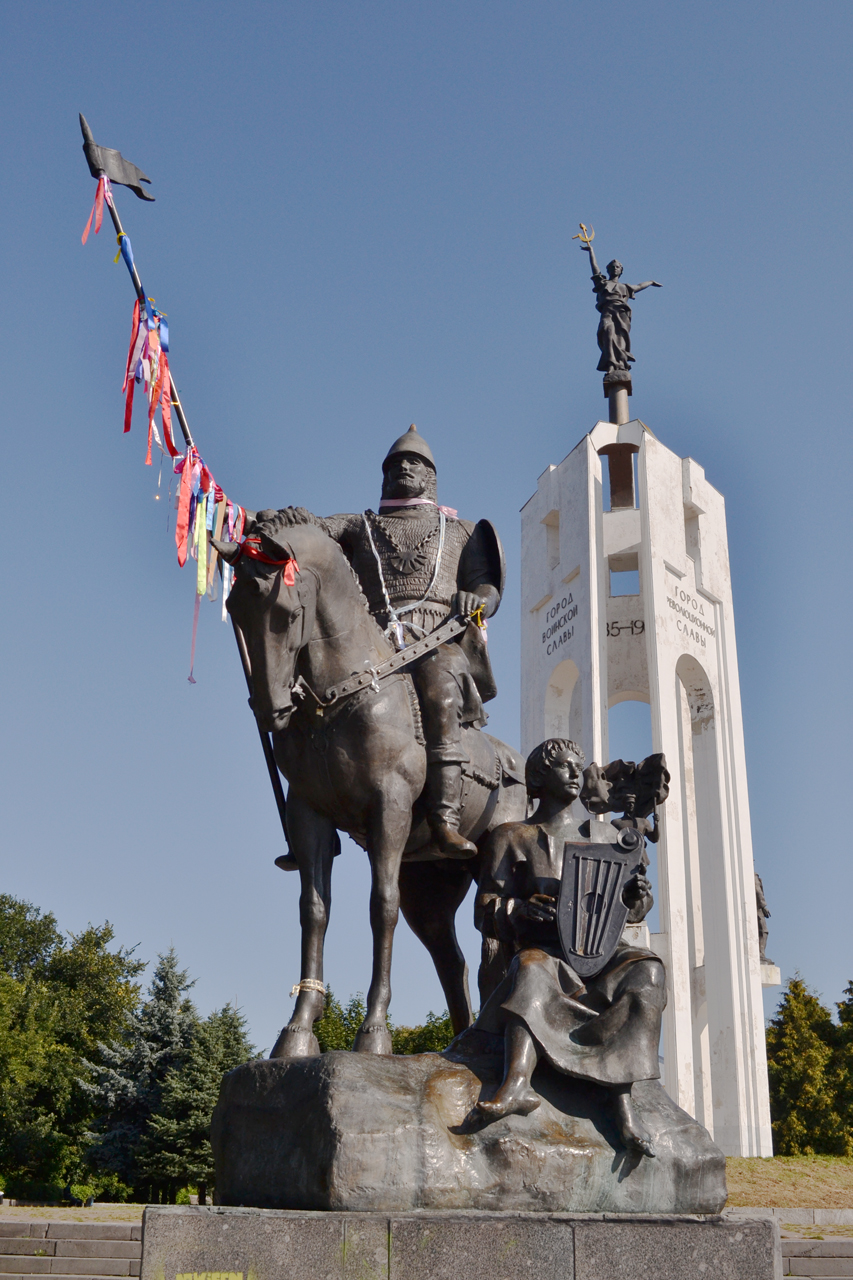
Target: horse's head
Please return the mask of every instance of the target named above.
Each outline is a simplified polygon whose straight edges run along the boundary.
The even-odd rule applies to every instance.
[[[294,708],[292,693],[296,677],[295,669],[299,652],[312,636],[316,609],[317,581],[315,574],[299,567],[293,543],[299,530],[284,526],[273,518],[265,520],[263,512],[251,536],[242,544],[213,542],[224,559],[235,566],[234,584],[227,600],[227,608],[244,637],[251,665],[252,681],[252,708],[262,731],[275,732],[286,728]]]

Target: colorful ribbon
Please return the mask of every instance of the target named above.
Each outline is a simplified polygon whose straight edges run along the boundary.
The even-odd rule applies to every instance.
[[[299,571],[299,565],[293,556],[287,556],[282,559],[274,559],[266,555],[261,549],[261,540],[257,537],[248,537],[240,544],[240,556],[244,555],[251,559],[270,566],[283,567],[282,579],[286,586],[294,587],[296,575]]]
[[[98,234],[101,228],[103,217],[103,209],[105,201],[108,205],[112,205],[112,199],[110,181],[105,175],[101,175],[98,180],[94,204],[82,236],[82,245],[86,244],[92,225],[93,217],[95,222],[94,233]]]
[[[181,456],[174,443],[171,412],[172,388],[168,357],[168,325],[164,316],[152,306],[152,300],[146,297],[144,312],[137,297],[133,308],[131,336],[122,390],[125,396],[124,433],[130,432],[132,419],[134,388],[136,383],[144,384],[149,404],[146,464],[151,466],[152,444],[156,442],[162,453],[168,453],[173,459]],[[153,416],[160,408],[164,445],[156,428]]]
[[[167,318],[142,291],[135,276],[134,255],[129,235],[121,231],[117,236],[118,252],[113,261],[123,258],[139,293],[134,303],[130,338],[122,386],[125,403],[123,425],[124,434],[131,430],[135,385],[143,386],[148,404],[148,422],[146,464],[151,465],[153,445],[172,458],[174,474],[179,475],[175,536],[178,564],[183,567],[190,555],[197,563],[189,682],[195,684],[194,668],[200,601],[203,593],[216,600],[215,572],[218,564],[222,574],[222,619],[227,620],[226,603],[234,577],[231,566],[221,561],[211,542],[226,533],[228,540],[242,541],[246,520],[245,510],[227,498],[193,445],[182,455],[174,443],[172,419],[173,389],[169,364],[170,336]],[[105,203],[113,208],[110,180],[103,174],[98,179],[93,206],[81,239],[85,245],[94,224],[95,235],[101,230]],[[293,586],[298,568],[294,559],[281,562],[285,584]],[[162,427],[162,439],[155,418],[159,407]]]

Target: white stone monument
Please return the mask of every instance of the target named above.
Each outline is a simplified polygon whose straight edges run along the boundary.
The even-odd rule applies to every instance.
[[[599,422],[559,465],[547,468],[522,512],[522,744],[525,752],[550,735],[579,741],[588,761],[609,762],[608,709],[624,700],[650,703],[653,752],[664,752],[672,777],[670,797],[660,813],[661,839],[648,850],[657,867],[660,932],[650,937],[668,970],[668,1004],[664,1018],[664,1083],[672,1098],[707,1127],[726,1155],[772,1156],[754,873],[724,501],[692,458],[682,459],[659,442],[641,421]],[[628,418],[625,388],[611,395],[611,418]],[[619,575],[639,571],[634,594],[619,594]],[[609,472],[610,503],[602,500]]]

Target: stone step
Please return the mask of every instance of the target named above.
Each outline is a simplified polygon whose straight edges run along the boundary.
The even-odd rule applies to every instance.
[[[103,1277],[91,1275],[77,1275],[71,1276],[60,1273],[51,1272],[51,1280],[103,1280]],[[4,1275],[4,1280],[31,1280],[30,1276],[23,1273],[9,1273]]]
[[[105,1256],[91,1256],[91,1250],[83,1256],[54,1255],[46,1250],[44,1254],[0,1254],[0,1276],[15,1274],[40,1275],[53,1274],[78,1275],[93,1275],[117,1277],[138,1276],[140,1269],[140,1258],[138,1253],[134,1258]],[[46,1247],[53,1242],[44,1241]]]
[[[67,1239],[45,1240],[45,1245],[55,1244],[55,1257],[60,1258],[137,1259],[141,1258],[141,1241],[126,1240]],[[0,1246],[0,1254],[5,1253],[5,1248]]]
[[[52,1239],[83,1239],[129,1241],[141,1241],[141,1223],[114,1223],[92,1222],[85,1223],[36,1221],[0,1221],[0,1253],[4,1250],[3,1241],[7,1238]]]
[[[125,1240],[141,1241],[141,1223],[84,1223],[50,1222],[48,1226],[47,1239],[70,1239]]]
[[[793,1277],[833,1277],[837,1280],[853,1280],[853,1238],[831,1238],[822,1240],[797,1240],[787,1239],[782,1241],[783,1275]]]
[[[17,1254],[30,1255],[39,1254],[52,1256],[55,1251],[55,1241],[48,1241],[44,1238],[32,1237],[27,1236],[22,1238],[3,1238],[0,1242],[0,1256],[17,1255]]]
[[[132,1258],[137,1259],[141,1257],[141,1241],[100,1239],[48,1239],[28,1237],[20,1238],[5,1237],[0,1242],[0,1256],[20,1255],[39,1256],[111,1258],[127,1259]]]
[[[835,1280],[853,1280],[853,1271],[849,1259],[839,1258],[824,1258],[820,1259],[792,1259],[788,1270],[788,1264],[783,1265],[783,1275],[787,1277],[805,1278],[810,1277],[831,1277]]]

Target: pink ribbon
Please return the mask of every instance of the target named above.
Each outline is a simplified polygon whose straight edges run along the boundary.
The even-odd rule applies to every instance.
[[[195,684],[196,682],[193,674],[196,644],[201,596],[196,594],[195,599],[193,621],[191,649],[191,664],[188,682]]]
[[[93,217],[95,222],[95,234],[99,233],[102,224],[103,214],[103,207],[105,200],[108,205],[112,205],[110,181],[105,175],[101,175],[98,180],[94,204],[82,236],[82,244],[86,244],[92,225]]]

